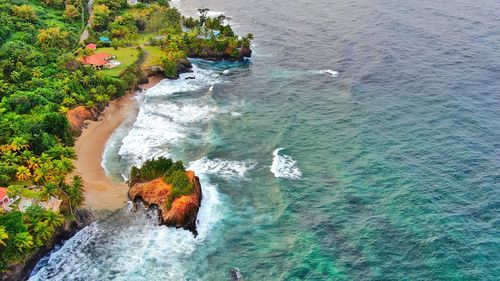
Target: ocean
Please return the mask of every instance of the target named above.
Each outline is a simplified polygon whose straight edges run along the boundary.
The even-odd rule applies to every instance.
[[[194,16],[197,8],[208,7],[214,15],[222,12],[232,18],[231,25],[239,34],[254,33],[253,59],[242,63],[194,61],[194,74],[183,74],[179,80],[165,80],[152,89],[137,95],[140,108],[137,119],[123,125],[108,142],[102,164],[112,178],[127,178],[129,167],[153,157],[166,156],[181,160],[200,177],[203,193],[196,239],[189,231],[158,226],[148,221],[146,213],[130,213],[126,208],[84,229],[39,263],[30,280],[231,280],[231,272],[248,280],[500,280],[500,1],[317,0],[279,1],[177,0],[173,4],[186,14]]]

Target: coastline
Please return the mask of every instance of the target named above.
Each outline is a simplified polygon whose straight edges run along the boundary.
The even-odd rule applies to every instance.
[[[126,119],[135,117],[138,111],[137,103],[134,97],[135,93],[129,93],[121,97],[111,101],[101,115],[98,121],[87,121],[87,126],[83,129],[81,134],[76,141],[74,147],[77,154],[77,160],[75,160],[75,173],[81,176],[85,184],[85,202],[84,206],[95,211],[114,211],[124,206],[128,199],[127,194],[128,190],[128,186],[126,182],[113,180],[108,177],[101,165],[103,153],[107,142],[113,133]],[[140,85],[142,89],[146,90],[158,84],[163,78],[159,76],[153,76],[148,78],[148,83]]]

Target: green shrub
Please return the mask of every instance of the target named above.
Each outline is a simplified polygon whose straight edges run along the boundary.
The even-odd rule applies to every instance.
[[[181,161],[174,162],[170,159],[163,157],[159,157],[161,158],[148,160],[139,168],[135,166],[132,167],[130,177],[132,182],[137,181],[146,181],[161,177],[165,182],[171,184],[172,188],[166,203],[167,209],[170,209],[173,201],[182,196],[192,194],[194,190],[194,185],[190,180],[186,173],[184,165]]]

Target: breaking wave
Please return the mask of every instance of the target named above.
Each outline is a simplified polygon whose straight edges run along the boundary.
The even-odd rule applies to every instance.
[[[339,72],[337,71],[336,71],[329,69],[326,69],[318,71],[319,74],[325,74],[330,75],[330,76],[335,78],[339,76]]]
[[[194,66],[194,73],[182,74],[178,80],[162,80],[159,84],[144,93],[138,115],[127,136],[123,139],[118,152],[119,157],[130,165],[139,165],[149,158],[162,156],[171,157],[170,148],[176,143],[190,137],[195,137],[201,134],[200,124],[206,123],[218,112],[218,108],[210,103],[207,96],[189,97],[189,93],[205,88],[209,88],[220,81],[218,73],[212,70],[202,69]],[[194,76],[196,79],[183,79],[188,76]]]
[[[252,169],[256,166],[254,162],[248,161],[228,161],[220,159],[210,159],[206,157],[197,160],[190,163],[189,167],[196,172],[206,173],[210,174],[214,174],[226,178],[232,178],[236,177],[240,178],[244,178],[248,170]]]
[[[296,165],[296,161],[291,158],[293,157],[286,155],[280,155],[280,151],[285,148],[277,148],[273,153],[273,160],[271,168],[271,172],[273,173],[275,177],[280,178],[284,178],[294,180],[300,179],[302,177],[302,173]]]

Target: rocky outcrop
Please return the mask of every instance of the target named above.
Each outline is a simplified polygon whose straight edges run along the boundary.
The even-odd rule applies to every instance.
[[[250,48],[242,48],[244,47],[234,50],[230,49],[223,51],[219,51],[208,48],[201,50],[201,52],[194,52],[188,53],[188,56],[192,58],[197,58],[214,61],[225,60],[236,61],[240,61],[247,57],[251,57],[252,52]],[[232,55],[233,51],[237,51],[237,55]]]
[[[78,106],[77,108],[71,109],[67,111],[67,118],[71,127],[72,131],[78,134],[80,134],[82,130],[85,126],[85,121],[90,120],[96,121],[97,120],[99,116],[99,112],[97,109],[93,108],[89,108],[82,106]]]
[[[161,178],[146,182],[140,182],[132,183],[129,192],[129,198],[135,202],[136,200],[140,200],[144,203],[146,207],[156,206],[159,211],[162,224],[179,228],[183,228],[189,230],[197,236],[196,225],[197,216],[201,201],[202,195],[201,186],[198,178],[193,171],[185,171],[190,180],[194,185],[194,190],[192,194],[188,195],[184,195],[178,198],[173,201],[170,209],[167,208],[167,199],[173,187]]]
[[[183,73],[188,73],[193,72],[192,69],[192,65],[190,61],[186,58],[182,59],[177,62],[177,66],[176,75],[172,77],[168,76],[165,72],[162,66],[158,65],[154,65],[149,67],[145,70],[147,76],[160,76],[171,79],[175,79],[179,78],[179,75]]]

